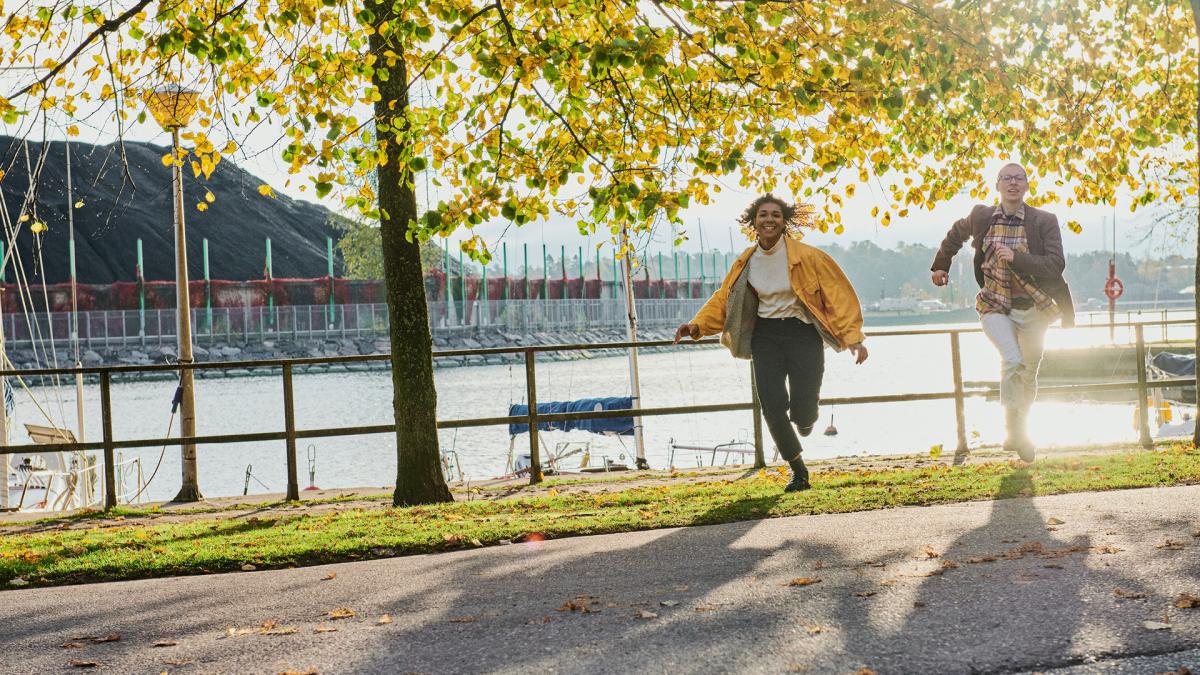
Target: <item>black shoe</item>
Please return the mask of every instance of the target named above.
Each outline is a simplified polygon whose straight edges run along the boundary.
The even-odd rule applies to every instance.
[[[794,492],[807,490],[811,488],[809,477],[809,473],[802,461],[798,460],[795,462],[791,463],[792,471],[792,479],[784,488],[784,492]]]
[[[801,437],[805,437],[809,436],[812,432],[815,426],[815,422],[803,426],[797,425],[798,432]]]

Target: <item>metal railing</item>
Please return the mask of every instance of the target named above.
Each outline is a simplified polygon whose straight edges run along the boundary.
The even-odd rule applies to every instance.
[[[255,340],[288,339],[382,338],[388,335],[390,323],[386,303],[337,305],[298,305],[197,308],[192,310],[193,332],[197,345],[241,344]],[[624,328],[626,321],[626,309],[623,299],[594,299],[470,300],[466,302],[428,302],[430,329],[435,332],[464,329],[492,329],[520,334]],[[139,310],[79,311],[77,331],[83,349],[148,346],[174,346],[176,339],[176,309],[151,309]],[[3,316],[3,328],[9,348],[48,347],[52,334],[55,348],[64,349],[72,345],[73,323],[70,312],[42,312],[26,314],[10,312]],[[694,316],[706,298],[638,299],[639,325],[646,328],[672,328]],[[1170,320],[1167,309],[1123,309],[1117,313],[1118,323],[1143,322],[1161,324]],[[1108,325],[1107,312],[1080,311],[1078,323],[1096,327]]]
[[[297,440],[395,432],[395,423],[304,429],[296,428],[292,381],[295,366],[317,364],[341,364],[391,360],[389,355],[373,355],[165,365],[141,365],[0,371],[0,377],[11,376],[31,377],[81,373],[99,376],[103,441],[25,445],[0,447],[0,455],[88,450],[104,451],[104,508],[111,508],[117,504],[114,452],[118,449],[170,445],[284,441],[287,470],[287,500],[299,499]],[[281,369],[284,410],[284,430],[277,431],[118,440],[113,436],[111,390],[112,376],[117,373],[276,367]],[[645,408],[636,411],[616,410],[545,414],[537,412],[536,359],[538,352],[605,350],[671,346],[671,341],[592,343],[436,351],[433,358],[481,356],[520,353],[524,358],[528,415],[440,420],[436,423],[438,429],[524,424],[535,431],[540,423],[620,417],[643,417],[750,410],[754,413],[755,467],[765,466],[760,408],[751,376],[750,401],[742,402]],[[954,400],[957,437],[956,455],[967,454],[967,436],[964,407],[966,397],[983,397],[997,392],[992,386],[966,390],[962,377],[960,335],[982,331],[977,327],[973,328],[870,331],[867,336],[874,338],[926,335],[948,335],[953,381],[952,391],[854,396],[821,399],[820,405],[848,405],[943,400]],[[1157,321],[1152,324],[1117,324],[1123,328],[1132,328],[1135,336],[1137,380],[1040,387],[1043,394],[1080,393],[1132,390],[1137,392],[1139,443],[1151,447],[1147,393],[1149,389],[1195,384],[1192,377],[1147,381],[1145,325],[1164,325]],[[542,481],[538,433],[529,433],[530,484]],[[715,339],[682,342],[683,347],[716,344]],[[1165,322],[1179,325],[1194,324],[1191,320]]]
[[[194,339],[197,345],[240,344],[253,340],[284,339],[386,338],[390,325],[387,304],[352,304],[348,305],[299,305],[196,308],[191,310]],[[627,320],[624,300],[614,299],[518,300],[469,301],[465,306],[451,302],[428,302],[430,327],[435,333],[445,329],[478,328],[527,333],[623,328]],[[176,309],[153,309],[86,311],[78,312],[78,335],[82,349],[176,345]],[[72,344],[73,324],[71,312],[20,314],[11,312],[3,316],[3,328],[9,348],[48,347],[52,335],[55,349],[65,349]],[[673,328],[696,313],[704,299],[651,299],[638,301],[639,325],[648,328]]]

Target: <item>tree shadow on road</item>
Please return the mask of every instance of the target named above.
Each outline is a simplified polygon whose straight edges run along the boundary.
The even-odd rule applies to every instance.
[[[646,654],[666,670],[735,672],[761,667],[765,643],[806,639],[821,631],[820,596],[827,592],[817,584],[809,588],[789,587],[780,580],[819,575],[811,566],[814,559],[827,568],[846,568],[853,564],[839,548],[806,539],[804,531],[815,523],[795,518],[795,531],[755,535],[759,520],[591,538],[581,551],[581,540],[519,544],[501,551],[478,551],[451,562],[450,587],[434,590],[441,604],[427,619],[392,632],[356,665],[366,672],[405,671],[427,672],[563,670],[574,672],[636,672]],[[695,518],[698,524],[747,517],[767,517],[779,500],[806,498],[778,493],[719,505]],[[811,620],[797,622],[798,605],[812,603]],[[419,598],[396,601],[392,610],[402,614]]]

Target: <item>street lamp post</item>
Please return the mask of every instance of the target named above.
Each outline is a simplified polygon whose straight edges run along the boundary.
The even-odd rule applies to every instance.
[[[184,201],[179,133],[195,112],[198,93],[176,86],[155,89],[146,96],[147,107],[161,127],[172,134],[172,156],[175,247],[177,307],[178,360],[182,364],[193,363],[190,306],[184,214]],[[195,443],[187,443],[182,446],[182,486],[174,501],[181,502],[197,501],[203,498],[199,489]],[[195,437],[196,429],[193,370],[181,370],[179,398],[182,437]]]

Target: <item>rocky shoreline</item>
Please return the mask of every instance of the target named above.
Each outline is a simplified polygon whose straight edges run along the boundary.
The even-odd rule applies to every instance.
[[[242,344],[217,343],[195,345],[193,351],[196,361],[204,363],[235,362],[390,354],[390,344],[387,337],[294,340],[290,336],[274,338],[268,336],[261,340]],[[594,344],[626,341],[625,331],[620,329],[543,333],[520,335],[499,328],[438,329],[433,336],[434,352],[570,344]],[[81,352],[81,363],[86,368],[109,366],[174,364],[178,357],[175,345],[146,344],[87,349]],[[55,355],[27,349],[13,349],[7,353],[15,367],[24,370],[55,367],[68,368],[73,365],[73,356],[61,348]],[[498,354],[434,357],[434,368],[442,368],[511,364],[525,361],[522,352]],[[355,372],[388,370],[388,361],[369,361],[353,363],[296,365],[295,372]],[[538,361],[569,361],[624,354],[622,349],[542,351],[537,356]],[[239,365],[215,370],[197,370],[197,378],[229,377],[264,373],[279,367],[265,365],[261,367]],[[115,373],[114,380],[134,380],[169,379],[176,376],[171,372]],[[642,341],[657,341],[671,339],[673,330],[652,328],[638,332]],[[642,350],[651,353],[663,349],[650,347]],[[26,378],[29,384],[39,383],[37,378]]]

